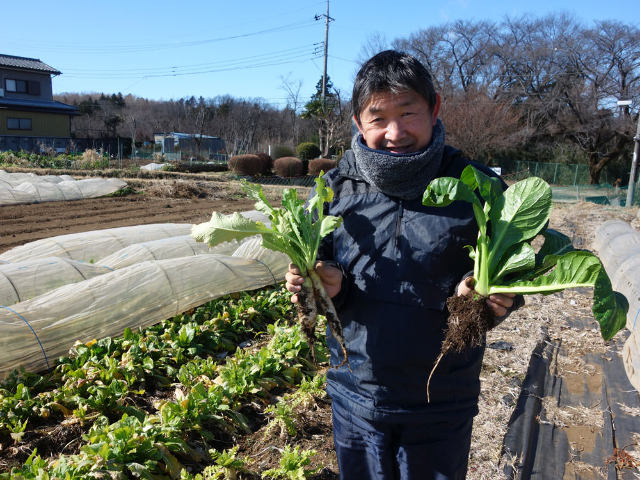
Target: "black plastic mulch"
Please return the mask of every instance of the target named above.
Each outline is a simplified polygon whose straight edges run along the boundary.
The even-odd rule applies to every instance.
[[[640,396],[630,383],[625,372],[620,353],[628,334],[627,330],[621,332],[611,341],[605,354],[586,353],[582,359],[597,375],[578,375],[568,378],[558,375],[557,357],[565,351],[561,341],[552,342],[548,337],[536,347],[533,353],[518,401],[504,438],[503,451],[514,463],[506,462],[504,472],[510,480],[593,480],[599,478],[610,480],[640,479],[640,472],[626,452],[635,448],[633,434],[640,433],[640,416],[631,415],[622,410],[621,406],[640,408]],[[546,420],[545,413],[542,408],[542,399],[549,396],[555,397],[559,408],[580,407],[598,408],[602,413],[604,426],[569,425],[560,427]],[[594,328],[593,318],[583,318],[572,321],[572,327]],[[596,376],[601,372],[601,380]]]

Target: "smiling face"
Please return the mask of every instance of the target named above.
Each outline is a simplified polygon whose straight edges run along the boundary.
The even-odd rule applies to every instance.
[[[436,123],[441,98],[437,96],[433,110],[424,98],[412,90],[399,93],[395,93],[387,91],[373,93],[360,114],[360,122],[356,122],[366,145],[372,149],[386,151],[393,153],[414,153],[423,149],[431,142],[433,127]]]

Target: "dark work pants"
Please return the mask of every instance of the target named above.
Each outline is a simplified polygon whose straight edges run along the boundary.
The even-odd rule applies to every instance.
[[[368,421],[353,414],[350,409],[333,400],[333,418],[334,440],[341,480],[464,480],[466,475],[473,419],[468,417],[446,421],[439,421],[424,423],[406,423],[402,424]]]

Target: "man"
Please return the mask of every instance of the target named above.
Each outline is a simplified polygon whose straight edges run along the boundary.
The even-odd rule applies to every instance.
[[[326,174],[327,184],[335,191],[334,199],[328,207],[328,214],[343,216],[343,225],[323,241],[316,269],[338,309],[349,357],[349,365],[327,371],[327,388],[333,403],[334,440],[342,479],[356,480],[377,479],[465,479],[473,418],[476,412],[483,347],[473,348],[460,354],[450,353],[443,358],[430,383],[431,402],[427,403],[426,380],[440,349],[447,318],[445,300],[454,293],[469,294],[470,281],[461,281],[473,266],[463,247],[476,242],[477,228],[470,204],[458,201],[445,208],[424,207],[420,199],[430,181],[441,176],[458,177],[466,165],[472,164],[489,175],[494,175],[489,169],[465,159],[460,152],[444,144],[444,128],[438,117],[440,97],[435,93],[429,72],[412,56],[394,51],[383,51],[364,63],[355,80],[352,101],[355,122],[359,132],[337,167]],[[486,301],[496,317],[506,316],[513,304],[513,295],[493,295]],[[303,279],[293,264],[285,278],[294,303]],[[343,356],[336,340],[328,336],[332,365],[339,365]]]

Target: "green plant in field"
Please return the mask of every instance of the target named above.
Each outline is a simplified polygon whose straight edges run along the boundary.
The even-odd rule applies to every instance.
[[[305,409],[309,409],[316,404],[316,398],[324,398],[326,395],[325,386],[326,388],[326,374],[319,375],[315,375],[312,379],[303,379],[296,391],[288,395],[287,395],[293,407],[301,406]]]
[[[311,462],[310,458],[318,453],[314,450],[304,450],[300,451],[298,447],[292,448],[287,444],[281,452],[281,458],[279,464],[279,468],[271,469],[267,470],[262,473],[261,478],[293,480],[303,480],[316,473],[321,469],[321,467],[311,468],[306,468]]]
[[[48,461],[37,455],[37,447],[22,466],[12,468],[10,472],[0,473],[0,480],[55,480],[59,479],[70,480],[83,480],[87,479],[84,466],[81,461],[79,466],[65,457],[61,457],[54,461]]]
[[[247,471],[246,466],[248,462],[247,458],[237,456],[238,445],[232,448],[221,452],[214,449],[209,450],[211,457],[215,464],[206,467],[201,474],[191,475],[184,470],[181,473],[180,480],[237,480],[238,474]]]
[[[270,436],[272,432],[277,429],[279,430],[279,436],[284,439],[286,436],[293,437],[297,436],[298,430],[296,426],[297,420],[293,405],[285,398],[278,401],[275,405],[271,405],[265,409],[264,413],[272,416],[264,431],[264,437]]]

